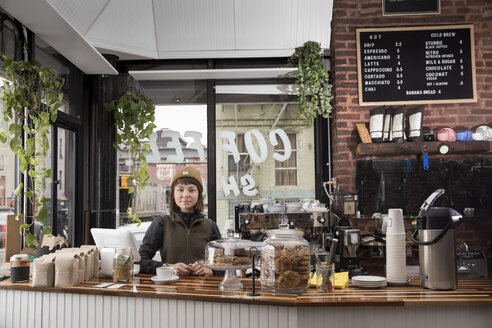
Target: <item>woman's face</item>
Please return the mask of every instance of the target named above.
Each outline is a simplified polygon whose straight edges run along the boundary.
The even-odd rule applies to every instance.
[[[178,182],[174,189],[174,197],[176,204],[182,212],[189,213],[193,213],[195,210],[195,206],[197,203],[199,196],[199,191],[197,187],[193,184],[185,184]]]

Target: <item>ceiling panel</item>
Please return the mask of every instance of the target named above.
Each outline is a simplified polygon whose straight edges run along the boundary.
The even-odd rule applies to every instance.
[[[285,57],[290,56],[295,48],[310,40],[320,42],[323,49],[330,49],[330,29],[333,0],[137,0],[28,0],[32,2],[49,3],[63,19],[67,21],[94,46],[104,53],[114,53],[121,59],[143,59],[218,58]],[[14,3],[17,0],[0,0]],[[61,29],[56,34],[65,32]]]
[[[153,8],[152,0],[111,0],[100,14],[97,20],[95,21],[86,34],[87,39],[91,41],[95,46],[123,52],[128,52],[143,56],[147,56],[151,58],[157,58]]]
[[[230,0],[154,0],[154,6],[157,19],[155,24],[157,33],[158,49],[160,53],[179,51],[222,50],[231,50],[235,48],[234,41],[234,13],[233,6],[234,2]]]
[[[293,49],[308,41],[315,41],[320,42],[323,48],[329,48],[329,42],[332,6],[333,0],[272,0],[268,1],[260,0],[236,0],[235,12],[236,22],[236,48],[241,50],[248,49]]]
[[[80,69],[87,74],[115,74],[119,73],[115,69],[81,34],[77,29],[61,15],[58,10],[49,3],[43,0],[0,0],[0,6],[46,42],[59,52]]]
[[[78,30],[81,34],[85,34],[93,22],[97,19],[99,14],[110,0],[48,0],[46,1],[56,8],[58,12]]]

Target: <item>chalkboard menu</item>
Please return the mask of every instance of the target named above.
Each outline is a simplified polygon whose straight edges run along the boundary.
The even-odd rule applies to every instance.
[[[414,14],[431,14],[440,12],[440,0],[383,0],[383,15],[391,15]]]
[[[359,105],[386,105],[436,103],[476,102],[476,92],[473,25],[457,25],[455,26],[432,26],[385,28],[364,28],[356,30],[357,48]]]

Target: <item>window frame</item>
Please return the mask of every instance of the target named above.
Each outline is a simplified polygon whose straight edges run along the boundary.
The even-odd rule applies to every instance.
[[[298,140],[297,133],[293,132],[294,133],[287,133],[292,146],[292,141],[290,140],[290,136],[294,135],[295,139],[295,147],[292,147],[292,152],[291,156],[295,154],[296,166],[294,167],[277,167],[277,161],[275,161],[274,174],[275,172],[275,186],[282,187],[295,187],[299,185],[299,173],[298,175],[299,169],[298,148]],[[290,170],[295,170],[295,184],[278,184],[277,181],[277,171],[287,171]],[[276,148],[277,146],[275,148],[276,151],[283,151],[286,149],[282,148]]]

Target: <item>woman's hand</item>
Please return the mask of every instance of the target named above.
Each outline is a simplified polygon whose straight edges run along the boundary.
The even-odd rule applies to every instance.
[[[204,276],[212,276],[213,274],[212,270],[202,265],[197,262],[196,262],[192,264],[189,264],[193,271],[192,273],[193,275]]]
[[[168,265],[170,266],[176,270],[176,274],[179,276],[188,275],[192,274],[194,271],[191,265],[188,265],[180,262],[178,263]]]

